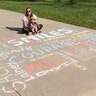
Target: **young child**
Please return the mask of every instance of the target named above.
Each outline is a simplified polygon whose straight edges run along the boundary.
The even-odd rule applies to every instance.
[[[38,25],[35,21],[37,20],[33,17],[31,17],[29,23],[29,25],[32,31],[32,35],[33,34],[37,33],[38,29]]]

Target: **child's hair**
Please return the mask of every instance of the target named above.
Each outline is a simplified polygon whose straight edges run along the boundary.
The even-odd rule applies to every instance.
[[[35,18],[33,16],[29,19],[31,20],[35,20]]]

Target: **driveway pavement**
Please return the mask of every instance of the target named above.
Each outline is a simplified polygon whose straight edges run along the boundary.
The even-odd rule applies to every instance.
[[[43,24],[44,28],[42,29],[42,33],[39,33],[35,35],[25,36],[27,35],[23,34],[21,30],[22,26],[22,18],[24,14],[19,13],[0,9],[0,33],[1,31],[0,38],[0,96],[96,96],[96,30],[94,30],[82,27],[72,25],[54,21],[46,19],[40,18],[38,16],[37,22]]]

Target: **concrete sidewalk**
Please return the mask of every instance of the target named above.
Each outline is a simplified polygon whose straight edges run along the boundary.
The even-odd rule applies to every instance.
[[[0,96],[96,96],[96,64],[96,30],[89,29],[59,22],[54,21],[46,19],[38,18],[36,22],[41,23],[45,26],[44,27],[41,33],[34,35],[27,36],[21,32],[22,24],[22,18],[24,14],[19,13],[0,9],[0,33],[1,31],[0,38]]]

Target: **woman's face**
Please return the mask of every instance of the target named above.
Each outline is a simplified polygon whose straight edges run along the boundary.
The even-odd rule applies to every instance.
[[[26,10],[29,17],[30,16],[31,16],[32,11],[30,10],[32,9],[28,9]]]

